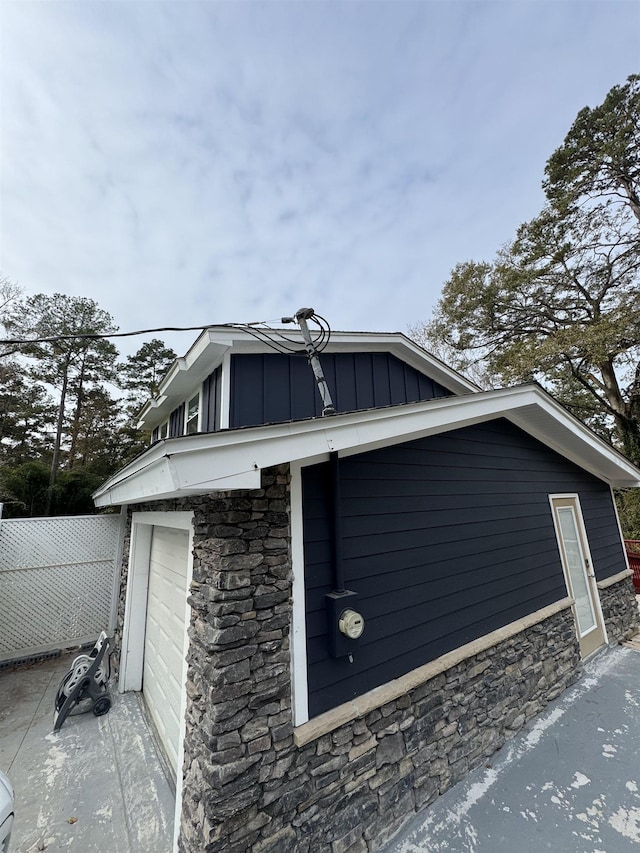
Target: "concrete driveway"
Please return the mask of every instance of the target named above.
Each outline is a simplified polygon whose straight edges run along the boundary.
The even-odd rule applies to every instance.
[[[34,853],[38,851],[76,851],[86,853],[170,853],[173,836],[174,796],[158,758],[136,694],[111,694],[113,706],[107,715],[96,718],[91,713],[68,717],[59,733],[52,734],[54,701],[58,686],[73,660],[73,654],[26,667],[0,671],[0,766],[11,779],[16,793],[16,814],[10,849],[11,853]]]
[[[548,850],[557,853],[637,853],[640,848],[640,643],[603,650],[586,663],[581,680],[558,699],[488,762],[414,818],[395,840],[384,848],[384,853],[501,853],[541,853]]]
[[[411,821],[383,853],[623,853],[640,850],[640,641],[636,647],[605,649],[587,663],[581,679],[486,764]],[[172,850],[174,794],[159,761],[136,694],[112,695],[114,705],[106,716],[96,718],[89,714],[68,718],[60,732],[52,734],[54,697],[58,686],[74,655],[16,670],[0,671],[0,767],[11,777],[16,791],[16,820],[10,853],[71,850],[86,853],[166,853]]]

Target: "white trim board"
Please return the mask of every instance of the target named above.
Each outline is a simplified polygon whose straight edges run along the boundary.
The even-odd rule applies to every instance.
[[[554,509],[553,499],[565,499],[575,501],[576,511],[573,511],[573,516],[581,537],[586,557],[591,570],[591,574],[586,570],[586,578],[592,602],[596,612],[596,616],[600,621],[604,643],[608,645],[608,634],[600,599],[595,572],[594,564],[581,506],[580,498],[578,493],[550,493],[548,497],[562,568],[569,597],[573,597],[569,572],[562,556],[560,543],[562,539],[558,517]],[[573,609],[577,635],[580,640],[584,636],[579,633],[577,617]],[[594,583],[589,583],[590,578]]]
[[[353,720],[363,717],[369,713],[423,685],[436,676],[478,654],[516,636],[534,625],[538,624],[573,605],[573,599],[568,597],[543,608],[478,638],[443,655],[403,675],[329,710],[294,728],[294,742],[301,747]]]
[[[159,442],[103,484],[93,495],[97,507],[226,490],[260,488],[260,470],[282,463],[301,462],[335,450],[344,455],[359,453],[504,417],[544,444],[613,487],[640,487],[640,470],[571,415],[536,384],[403,405],[271,425],[187,436]]]
[[[291,672],[292,698],[294,725],[300,725],[308,720],[308,686],[307,663],[304,542],[303,533],[302,486],[302,467],[295,462],[291,467],[290,494],[291,518],[291,546],[293,579],[292,598]]]
[[[151,430],[163,419],[218,366],[223,362],[223,377],[229,380],[229,355],[231,351],[235,354],[269,353],[274,352],[267,343],[240,329],[225,327],[209,327],[203,331],[184,356],[176,359],[161,382],[157,397],[147,402],[139,415],[139,425]],[[456,394],[462,394],[478,391],[478,386],[431,354],[401,332],[345,332],[333,331],[325,349],[326,353],[355,352],[383,352],[391,354]],[[298,327],[282,329],[288,340],[302,348],[305,342]]]
[[[140,691],[142,687],[147,600],[152,533],[154,525],[187,530],[189,534],[187,572],[187,590],[191,584],[193,573],[193,512],[177,511],[161,512],[136,512],[132,513],[129,561],[118,690],[122,692],[131,691]],[[178,749],[178,769],[182,767],[184,756],[184,724],[186,709],[186,695],[187,655],[189,643],[188,630],[190,622],[191,609],[185,596],[185,626],[183,644],[183,655],[182,690],[180,704],[180,718],[182,725]],[[176,782],[176,804],[174,818],[173,850],[177,851],[177,843],[181,814],[183,781],[182,774],[178,772]]]

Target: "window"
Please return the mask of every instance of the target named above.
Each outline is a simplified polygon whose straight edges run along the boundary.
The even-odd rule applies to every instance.
[[[189,400],[187,406],[186,427],[185,434],[192,434],[198,431],[199,399],[200,395],[198,393]]]
[[[164,440],[167,436],[168,432],[168,421],[166,421],[160,426],[159,431],[159,438]]]

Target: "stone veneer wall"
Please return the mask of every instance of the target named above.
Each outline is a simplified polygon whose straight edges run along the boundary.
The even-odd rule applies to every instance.
[[[291,578],[287,468],[266,471],[261,490],[192,501],[188,505],[196,512],[186,729],[182,817],[178,848],[185,853],[282,853],[292,851],[299,853],[362,853],[379,849],[403,821],[477,767],[576,678],[581,668],[571,609],[566,608],[494,646],[468,658],[408,692],[298,747],[292,726],[289,633],[291,621]],[[182,502],[165,508],[186,509]]]
[[[640,613],[632,580],[629,575],[616,583],[607,586],[606,581],[598,584],[598,589],[609,642],[614,643],[622,642],[636,632],[640,626]]]

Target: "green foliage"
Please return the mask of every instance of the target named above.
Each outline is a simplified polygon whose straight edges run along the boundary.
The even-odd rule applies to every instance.
[[[471,366],[494,377],[494,385],[535,380],[547,386],[571,410],[640,463],[640,207],[637,203],[640,177],[640,77],[631,77],[624,86],[614,87],[600,107],[582,110],[562,145],[547,162],[545,188],[549,202],[537,217],[521,226],[513,240],[498,252],[493,262],[466,262],[457,265],[446,283],[431,322],[419,329],[420,342],[454,353],[453,364],[463,371]]]
[[[127,357],[125,362],[118,364],[118,378],[119,386],[127,392],[127,409],[133,419],[147,400],[156,396],[159,388],[160,382],[177,356],[173,349],[169,348],[159,339],[153,339],[142,345],[136,353]]]
[[[61,471],[54,488],[50,511],[48,511],[49,493],[49,468],[44,463],[31,461],[14,467],[4,466],[0,467],[0,501],[4,502],[3,513],[4,517],[37,517],[47,515],[66,515],[91,514],[96,511],[91,495],[105,479],[101,474],[85,469],[79,469],[71,471]]]
[[[127,357],[125,361],[118,364],[118,383],[120,388],[126,391],[126,419],[120,430],[120,447],[123,465],[148,447],[149,438],[148,434],[137,428],[138,414],[147,400],[157,395],[160,383],[170,366],[176,358],[176,353],[170,348],[166,347],[163,341],[155,338],[143,344],[136,353]]]
[[[113,378],[117,349],[105,338],[87,338],[82,335],[108,334],[117,330],[110,315],[99,307],[95,301],[84,297],[70,297],[62,294],[46,295],[37,293],[12,310],[4,325],[14,335],[34,342],[21,345],[22,354],[33,361],[28,373],[34,382],[48,384],[59,390],[58,407],[49,481],[49,502],[53,502],[53,494],[64,443],[68,442],[68,456],[72,467],[77,454],[77,444],[84,401],[90,390]]]
[[[156,393],[160,379],[176,355],[157,338],[142,346],[136,354],[117,365],[117,350],[107,338],[89,339],[78,337],[83,334],[108,334],[117,330],[110,315],[90,299],[55,294],[51,296],[40,294],[23,299],[18,287],[0,278],[0,325],[5,325],[10,336],[34,341],[14,348],[21,355],[0,357],[0,500],[5,501],[5,514],[11,517],[56,514],[79,514],[96,512],[90,495],[102,482],[148,446],[148,436],[138,431],[131,418],[133,404],[139,409],[146,398]],[[125,400],[113,396],[117,387],[129,391]],[[36,342],[35,338],[51,338],[69,335],[68,339]]]
[[[69,339],[50,342],[36,342],[21,347],[22,354],[37,361],[37,378],[56,387],[62,387],[65,381],[76,384],[76,394],[84,383],[112,379],[117,350],[111,342],[105,339],[84,339],[76,336],[86,334],[107,334],[118,330],[110,314],[99,307],[94,300],[83,297],[72,297],[58,293],[53,295],[37,294],[25,300],[13,310],[6,324],[12,334],[25,338],[43,338],[69,335]]]
[[[0,468],[0,499],[4,504],[3,515],[7,517],[38,517],[45,514],[49,480],[49,467],[39,462],[27,462],[12,468],[4,466]]]
[[[616,491],[615,495],[618,512],[624,539],[631,539],[640,540],[640,490],[636,489],[624,489]]]
[[[55,419],[55,405],[51,397],[42,386],[29,381],[24,366],[9,357],[0,360],[0,462],[19,464],[30,459],[45,460],[50,463],[52,447],[51,429]]]
[[[85,468],[79,468],[68,471],[61,471],[56,483],[52,505],[52,515],[67,515],[90,514],[95,513],[96,509],[91,496],[104,480],[104,475]]]
[[[635,217],[640,221],[640,202],[638,191],[640,180],[640,75],[631,75],[624,85],[613,86],[601,105],[594,108],[585,107],[579,113],[562,145],[549,159],[545,171],[546,177],[543,185],[548,198],[555,207],[562,211],[589,198],[617,200],[629,205]]]

